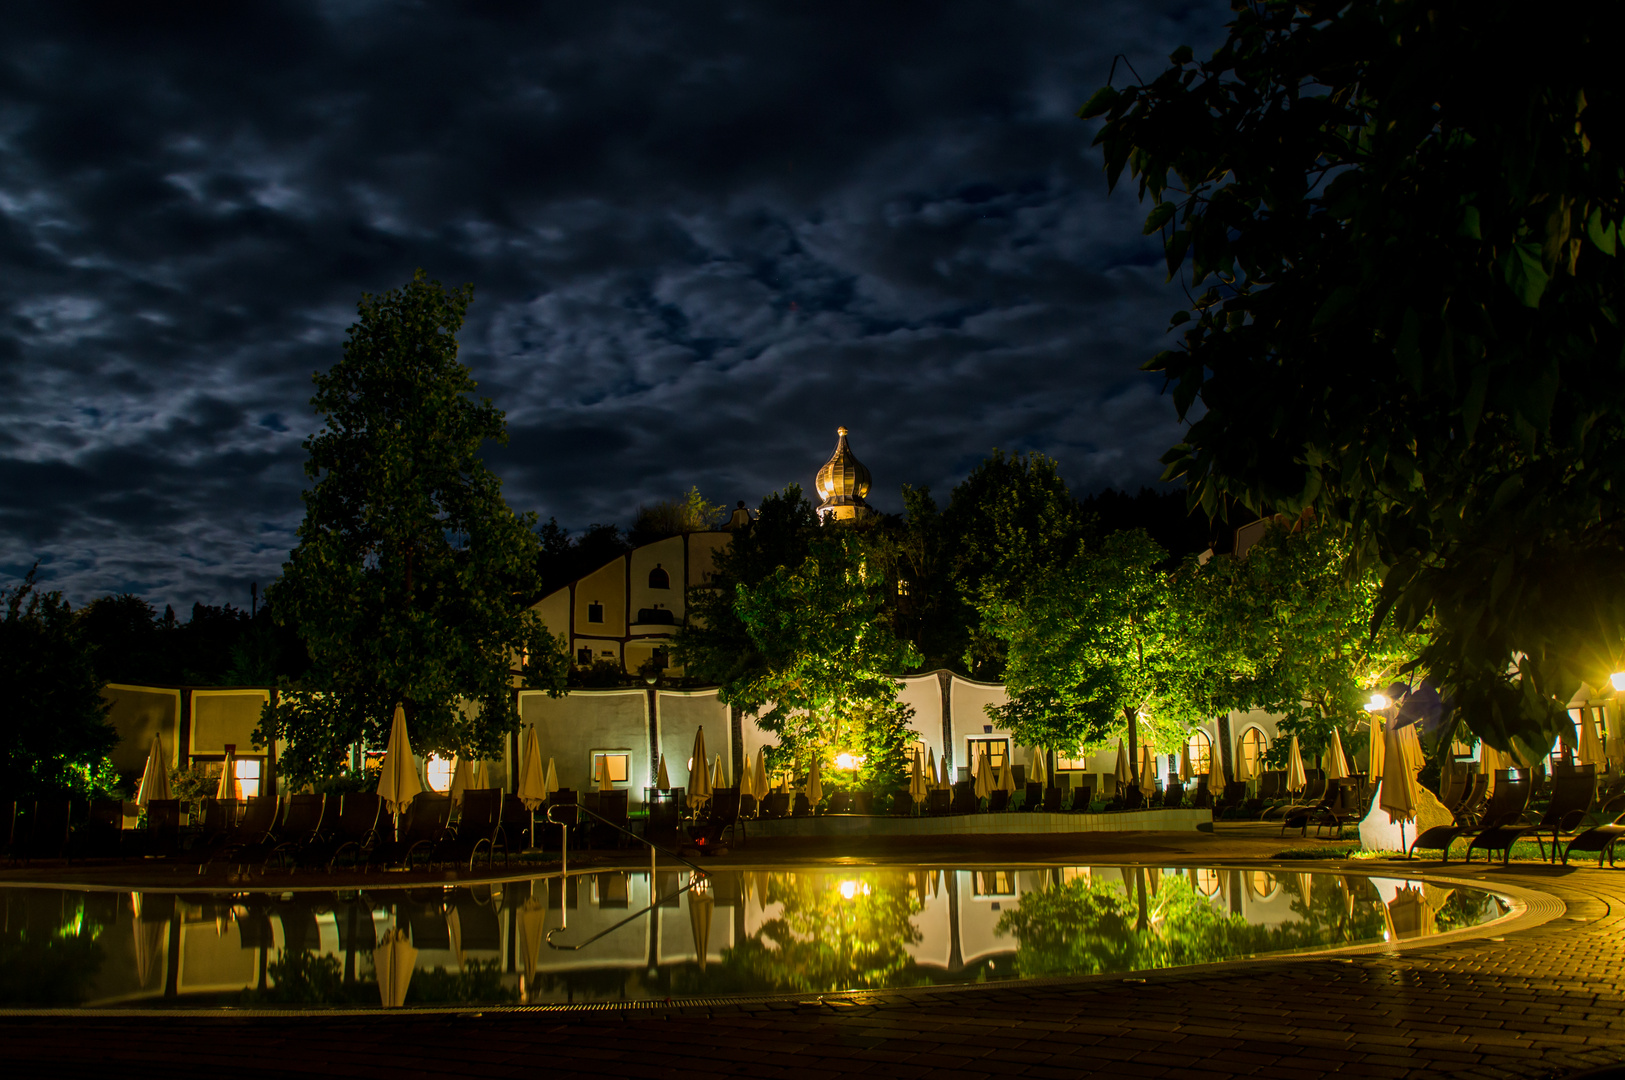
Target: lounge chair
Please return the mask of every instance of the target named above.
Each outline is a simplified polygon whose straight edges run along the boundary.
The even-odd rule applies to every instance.
[[[1042,807],[1044,798],[1045,784],[1029,782],[1025,786],[1022,807],[1023,811],[1039,811]]]
[[[760,811],[758,816],[762,819],[777,819],[789,816],[790,810],[790,794],[786,792],[769,792],[761,802]]]
[[[1597,781],[1594,764],[1561,767],[1554,773],[1551,799],[1540,820],[1534,823],[1508,823],[1493,827],[1479,834],[1469,846],[1468,861],[1474,848],[1503,851],[1503,865],[1509,863],[1511,846],[1519,839],[1534,835],[1545,858],[1544,838],[1547,832],[1551,833],[1553,846],[1551,860],[1556,863],[1559,853],[1559,838],[1562,833],[1574,830],[1590,811],[1595,801]]]
[[[504,856],[505,866],[513,853],[528,850],[532,845],[534,816],[517,795],[508,793],[503,795],[500,843]]]
[[[369,869],[375,864],[383,866],[398,865],[412,866],[419,857],[428,862],[446,830],[451,808],[450,796],[421,791],[411,802],[402,816],[398,838],[391,837],[386,829],[380,828],[381,838],[366,855],[364,868]]]
[[[115,858],[120,855],[123,830],[123,802],[116,799],[98,799],[91,802],[86,822],[75,835],[75,852],[81,858]]]
[[[278,821],[280,805],[276,796],[261,796],[248,799],[240,820],[216,846],[201,853],[200,868],[214,862],[233,862],[241,866],[253,862],[263,863],[266,854],[274,847],[276,842],[274,832]]]
[[[853,810],[853,801],[852,794],[848,792],[835,792],[828,796],[826,814],[851,814]]]
[[[383,815],[383,799],[375,793],[349,793],[342,796],[336,822],[316,841],[308,845],[301,853],[301,861],[314,865],[321,865],[330,872],[346,857],[353,868],[364,864],[367,852],[379,841],[378,825]]]
[[[629,798],[625,789],[600,793],[597,812],[605,821],[589,819],[586,825],[590,842],[594,844],[603,843],[613,844],[617,849],[625,847],[626,833],[621,831],[627,828],[629,823]]]
[[[1436,826],[1422,831],[1411,844],[1407,852],[1408,857],[1414,857],[1417,850],[1440,850],[1442,861],[1447,862],[1450,847],[1456,840],[1465,836],[1473,836],[1499,824],[1510,824],[1520,819],[1528,805],[1531,789],[1529,777],[1513,778],[1512,770],[1501,770],[1496,775],[1494,792],[1476,819],[1464,818],[1447,825]]]
[[[908,817],[912,815],[915,804],[911,794],[906,791],[899,791],[893,795],[891,806],[891,816],[898,817]]]
[[[1576,851],[1597,853],[1599,869],[1605,857],[1611,867],[1615,861],[1615,847],[1620,838],[1625,836],[1625,800],[1625,796],[1617,796],[1608,802],[1601,815],[1603,819],[1600,823],[1581,832],[1572,839],[1562,854],[1563,865],[1567,865],[1570,854]]]
[[[684,846],[707,855],[726,849],[722,839],[725,832],[731,833],[735,828],[744,829],[739,820],[739,792],[737,788],[715,788],[703,817],[689,828],[689,844]]]
[[[937,788],[928,792],[927,799],[927,810],[933,816],[945,815],[951,812],[953,799],[953,793],[951,789],[945,788]]]
[[[192,804],[181,800],[171,799],[167,800],[152,800],[148,803],[146,827],[140,842],[142,853],[150,857],[173,857],[181,852],[181,828],[183,819],[189,815]]]
[[[675,845],[680,840],[680,817],[678,803],[673,793],[669,791],[657,791],[647,805],[648,816],[645,823],[644,836],[649,842],[669,846]],[[777,793],[777,797],[787,803],[788,797],[786,793]],[[769,803],[775,806],[774,797],[769,795]]]
[[[1049,787],[1044,789],[1041,810],[1046,813],[1058,813],[1062,811],[1063,799],[1066,793],[1060,787]]]
[[[813,809],[807,795],[803,792],[797,792],[794,797],[794,801],[792,813],[793,817],[804,817],[812,815]]]
[[[1165,789],[1162,807],[1172,809],[1178,808],[1184,803],[1184,789],[1182,785],[1175,783]]]
[[[1074,812],[1087,812],[1091,806],[1093,790],[1091,786],[1085,785],[1073,789],[1070,809]]]
[[[494,853],[501,829],[501,811],[502,793],[500,789],[470,789],[463,792],[461,817],[455,828],[445,828],[430,853],[430,864],[454,864],[472,871],[483,853],[488,869],[494,865]]]
[[[275,830],[276,842],[265,854],[263,865],[276,861],[281,869],[292,870],[298,865],[302,849],[321,843],[325,828],[329,826],[329,796],[316,794],[295,794],[289,798],[284,819],[280,827]],[[337,820],[340,796],[331,796],[332,806],[332,820]]]
[[[974,785],[969,781],[954,782],[950,812],[957,814],[980,812],[980,799],[974,794]]]
[[[988,813],[999,813],[1007,811],[1010,807],[1010,793],[1001,789],[995,789],[988,795]]]

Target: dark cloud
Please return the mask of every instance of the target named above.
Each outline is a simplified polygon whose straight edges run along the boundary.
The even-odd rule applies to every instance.
[[[333,362],[360,293],[400,285],[419,266],[445,282],[477,284],[462,355],[510,419],[511,443],[491,453],[512,504],[573,525],[628,519],[637,505],[697,486],[728,503],[810,478],[845,423],[887,509],[904,481],[945,492],[994,446],[1052,453],[1077,489],[1148,482],[1177,431],[1156,384],[1137,372],[1176,302],[1130,192],[1109,197],[1077,108],[1121,55],[1148,75],[1176,45],[1212,46],[1228,11],[1217,3],[396,5],[383,3],[240,5],[31,5],[9,15],[0,64],[0,573],[14,577],[33,562],[77,599],[129,588],[178,605],[238,598],[276,573],[298,524],[311,372]]]

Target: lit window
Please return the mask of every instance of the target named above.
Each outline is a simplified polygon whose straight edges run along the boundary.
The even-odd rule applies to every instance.
[[[436,792],[446,792],[450,790],[454,765],[453,759],[442,758],[437,755],[430,755],[425,762],[425,779],[429,788]]]
[[[1012,897],[1016,895],[1014,876],[1013,872],[1005,870],[995,871],[975,871],[973,877],[973,895],[980,897]]]
[[[1057,753],[1056,758],[1056,771],[1088,771],[1088,760],[1084,757],[1068,757]]]
[[[910,581],[901,578],[898,582],[897,591],[898,595],[902,597],[906,597],[910,595]]]
[[[1251,727],[1243,735],[1241,741],[1242,753],[1246,760],[1249,774],[1253,776],[1259,775],[1267,747],[1267,739],[1259,727]]]
[[[236,759],[233,770],[237,779],[241,797],[245,799],[259,796],[260,792],[262,761],[257,758]]]
[[[1004,739],[968,739],[970,754],[969,765],[973,778],[984,748],[988,754],[991,766],[995,769],[1002,769],[1006,763],[1008,740]]]
[[[1246,874],[1250,890],[1260,899],[1268,899],[1276,890],[1277,886],[1274,876],[1266,872],[1258,871],[1253,871]]]
[[[1210,774],[1213,770],[1212,742],[1205,732],[1197,731],[1190,736],[1188,743],[1193,775]]]
[[[1220,886],[1219,872],[1210,868],[1202,868],[1195,871],[1195,884],[1197,891],[1206,896],[1211,897],[1218,893]]]
[[[658,565],[649,572],[649,589],[670,589],[670,574]]]
[[[594,752],[593,757],[591,774],[595,779],[598,774],[598,762],[600,758],[607,758],[609,763],[609,770],[610,778],[613,783],[627,783],[629,776],[629,766],[630,756],[628,752],[620,751]]]
[[[590,623],[604,623],[604,608],[601,602],[593,602],[588,605],[587,610],[587,621]]]

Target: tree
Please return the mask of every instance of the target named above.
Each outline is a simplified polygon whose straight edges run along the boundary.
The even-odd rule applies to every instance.
[[[1276,714],[1282,735],[1298,735],[1305,751],[1317,754],[1328,745],[1333,730],[1352,733],[1374,688],[1387,685],[1416,656],[1425,638],[1386,621],[1373,634],[1372,625],[1380,600],[1380,580],[1370,568],[1349,574],[1347,545],[1338,532],[1310,516],[1295,520],[1283,518],[1272,522],[1263,536],[1240,557],[1217,556],[1202,564],[1190,560],[1178,574],[1179,605],[1194,631],[1183,637],[1189,662],[1201,669],[1212,713],[1260,709]],[[1277,764],[1284,763],[1289,743],[1278,739],[1269,756]]]
[[[1057,462],[1039,453],[1006,456],[998,449],[953,490],[944,518],[957,554],[955,573],[966,601],[978,610],[1022,596],[1034,581],[1065,563],[1073,555],[1087,524],[1058,470]],[[971,675],[989,680],[1000,677],[1004,662],[1002,641],[984,626],[971,627],[965,661]]]
[[[972,628],[977,624],[977,610],[967,599],[956,572],[956,543],[928,488],[902,487],[903,519],[887,518],[860,533],[867,557],[897,586],[888,606],[894,632],[914,644],[924,669],[965,669],[965,655],[970,648]]]
[[[1183,47],[1152,82],[1097,91],[1082,114],[1099,117],[1109,184],[1127,168],[1153,203],[1145,231],[1162,233],[1170,275],[1189,267],[1194,303],[1172,317],[1182,339],[1146,365],[1169,379],[1178,413],[1194,422],[1164,460],[1210,513],[1229,495],[1261,514],[1313,507],[1348,530],[1360,562],[1382,569],[1383,604],[1406,628],[1433,627],[1418,662],[1457,699],[1475,733],[1508,750],[1515,736],[1537,752],[1549,746],[1582,679],[1600,687],[1625,654],[1625,455],[1618,452],[1625,419],[1619,230],[1622,212],[1621,95],[1606,23],[1531,11],[1509,0],[1365,1],[1333,3],[1238,3],[1227,41],[1204,63]]]
[[[668,537],[720,528],[728,520],[729,514],[725,505],[708,503],[701,495],[697,487],[692,487],[687,494],[679,498],[639,507],[637,516],[629,536],[630,542],[635,546],[651,543]]]
[[[862,759],[855,780],[866,788],[894,786],[903,780],[906,723],[911,712],[899,702],[897,678],[918,662],[918,653],[891,631],[884,611],[888,592],[886,576],[866,561],[861,539],[845,526],[829,526],[810,542],[807,557],[797,563],[778,565],[753,584],[735,584],[731,610],[750,646],[730,668],[720,688],[721,701],[758,715],[760,725],[780,738],[774,764],[805,761],[817,754],[825,763],[844,751]]]
[[[1076,755],[1097,748],[1115,733],[1126,729],[1132,753],[1144,727],[1146,743],[1167,752],[1199,721],[1211,715],[1211,705],[1192,692],[1200,682],[1187,642],[1191,628],[1183,623],[1165,572],[1159,568],[1167,554],[1141,530],[1126,530],[1082,546],[1070,561],[1040,576],[1020,596],[991,599],[982,610],[985,624],[1008,644],[1007,703],[988,710],[1019,742]]]
[[[6,706],[0,713],[0,789],[17,798],[107,794],[117,779],[105,757],[119,741],[116,732],[105,722],[106,704],[100,695],[104,682],[96,673],[92,651],[71,609],[58,591],[40,592],[32,568],[19,586],[0,591],[0,685],[7,687]]]
[[[458,359],[456,338],[473,289],[447,291],[420,271],[406,287],[362,299],[338,364],[314,377],[313,407],[326,425],[304,443],[310,480],[298,543],[269,595],[279,620],[297,625],[313,664],[308,675],[265,711],[258,738],[285,740],[280,765],[294,783],[335,774],[351,744],[383,745],[395,706],[405,708],[416,750],[489,756],[518,724],[510,670],[519,663],[526,683],[563,691],[564,643],[551,637],[529,604],[540,589],[534,515],[513,513],[501,496],[500,482],[479,456],[485,443],[506,441],[503,414],[488,400],[473,400],[474,381]]]

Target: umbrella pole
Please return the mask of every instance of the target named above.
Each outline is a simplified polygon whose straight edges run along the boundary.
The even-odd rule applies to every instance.
[[[567,930],[568,920],[567,878],[568,870],[568,825],[566,824],[561,831],[562,836],[561,857],[561,927]]]

